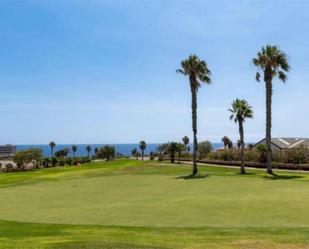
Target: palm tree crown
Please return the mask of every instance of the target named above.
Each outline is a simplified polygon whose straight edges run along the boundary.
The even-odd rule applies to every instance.
[[[87,145],[86,148],[88,156],[89,158],[90,153],[92,149],[93,148],[89,145]]]
[[[177,70],[177,72],[190,77],[190,81],[191,79],[193,81],[189,83],[192,85],[190,86],[197,90],[200,87],[202,83],[207,83],[207,84],[211,83],[211,79],[210,77],[211,73],[207,66],[207,64],[205,61],[201,60],[195,55],[190,55],[188,59],[184,60],[180,63],[182,68]]]
[[[53,148],[56,146],[55,142],[53,141],[52,140],[49,144],[50,147]]]
[[[258,67],[258,69],[262,70],[264,74],[264,81],[271,80],[275,77],[278,76],[278,77],[281,81],[285,82],[287,77],[285,73],[289,71],[290,67],[288,63],[288,59],[286,54],[277,47],[278,46],[267,45],[266,47],[262,47],[261,51],[257,53],[257,57],[253,59],[253,64]],[[260,76],[261,78],[260,72],[256,72],[256,80],[260,82]]]
[[[147,146],[145,141],[141,140],[143,141],[140,141],[139,145],[141,150],[145,150],[146,146]]]
[[[253,118],[253,113],[252,108],[245,99],[237,99],[236,100],[232,102],[232,108],[228,110],[231,112],[230,120],[234,120],[235,123],[242,122],[244,122],[246,118]]]

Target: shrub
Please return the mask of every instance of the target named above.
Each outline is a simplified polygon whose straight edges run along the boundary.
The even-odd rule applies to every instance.
[[[52,162],[52,166],[55,167],[57,165],[58,161],[57,157],[52,157],[51,162]]]
[[[32,164],[33,165],[38,165],[38,161],[39,163],[42,157],[42,151],[39,149],[32,148],[25,150],[17,151],[13,158],[13,160],[16,164],[19,169],[24,170],[31,162]]]
[[[199,159],[205,158],[212,150],[212,146],[211,142],[207,141],[203,141],[203,142],[198,143],[198,149],[197,147]]]
[[[73,163],[73,159],[71,157],[67,157],[69,158],[66,158],[66,164],[68,165],[72,165]]]
[[[66,159],[64,158],[58,158],[58,162],[59,166],[65,166],[66,164]]]
[[[81,158],[77,157],[73,158],[73,164],[76,165],[80,164],[81,162]]]
[[[13,170],[14,165],[12,163],[8,163],[4,166],[6,167],[6,171],[8,172],[12,172]]]
[[[155,156],[153,152],[150,152],[150,160],[154,160],[155,158]]]

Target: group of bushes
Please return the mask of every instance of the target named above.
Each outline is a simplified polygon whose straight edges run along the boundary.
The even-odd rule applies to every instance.
[[[299,148],[295,149],[289,149],[278,151],[273,151],[272,156],[273,161],[277,163],[296,164],[309,164],[309,149],[303,148]],[[215,152],[209,152],[206,158],[212,160],[235,161],[240,161],[240,150],[220,150]],[[246,149],[244,152],[244,160],[248,162],[255,162],[266,163],[266,150],[261,148],[259,149]]]
[[[14,164],[12,163],[0,163],[0,172],[7,173],[11,172],[15,172],[34,169],[51,167],[62,166],[79,165],[84,163],[88,163],[92,161],[92,159],[88,157],[80,157],[56,158],[58,157],[49,158],[45,157],[47,158],[39,158],[38,160],[34,160],[24,164],[17,161],[16,160]]]
[[[65,157],[67,158],[63,157],[56,158],[58,157],[55,157],[51,158],[43,158],[41,162],[41,165],[44,167],[51,167],[60,166],[73,165],[77,165],[90,162],[93,160],[89,157]]]

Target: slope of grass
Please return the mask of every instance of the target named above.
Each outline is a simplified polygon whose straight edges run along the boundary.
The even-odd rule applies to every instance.
[[[239,175],[237,169],[202,166],[199,177],[194,179],[186,177],[191,168],[186,165],[172,165],[165,163],[136,161],[132,160],[120,160],[112,162],[94,163],[78,167],[59,167],[27,172],[0,175],[0,239],[0,248],[225,248],[309,248],[309,175],[305,173],[280,172],[280,175],[269,177],[262,171],[250,169],[248,175]]]

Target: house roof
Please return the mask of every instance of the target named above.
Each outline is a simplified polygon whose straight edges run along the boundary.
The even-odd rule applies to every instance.
[[[271,143],[282,149],[296,148],[302,146],[309,148],[309,139],[307,138],[272,138],[271,141]],[[264,139],[257,143],[258,145],[266,140]]]

